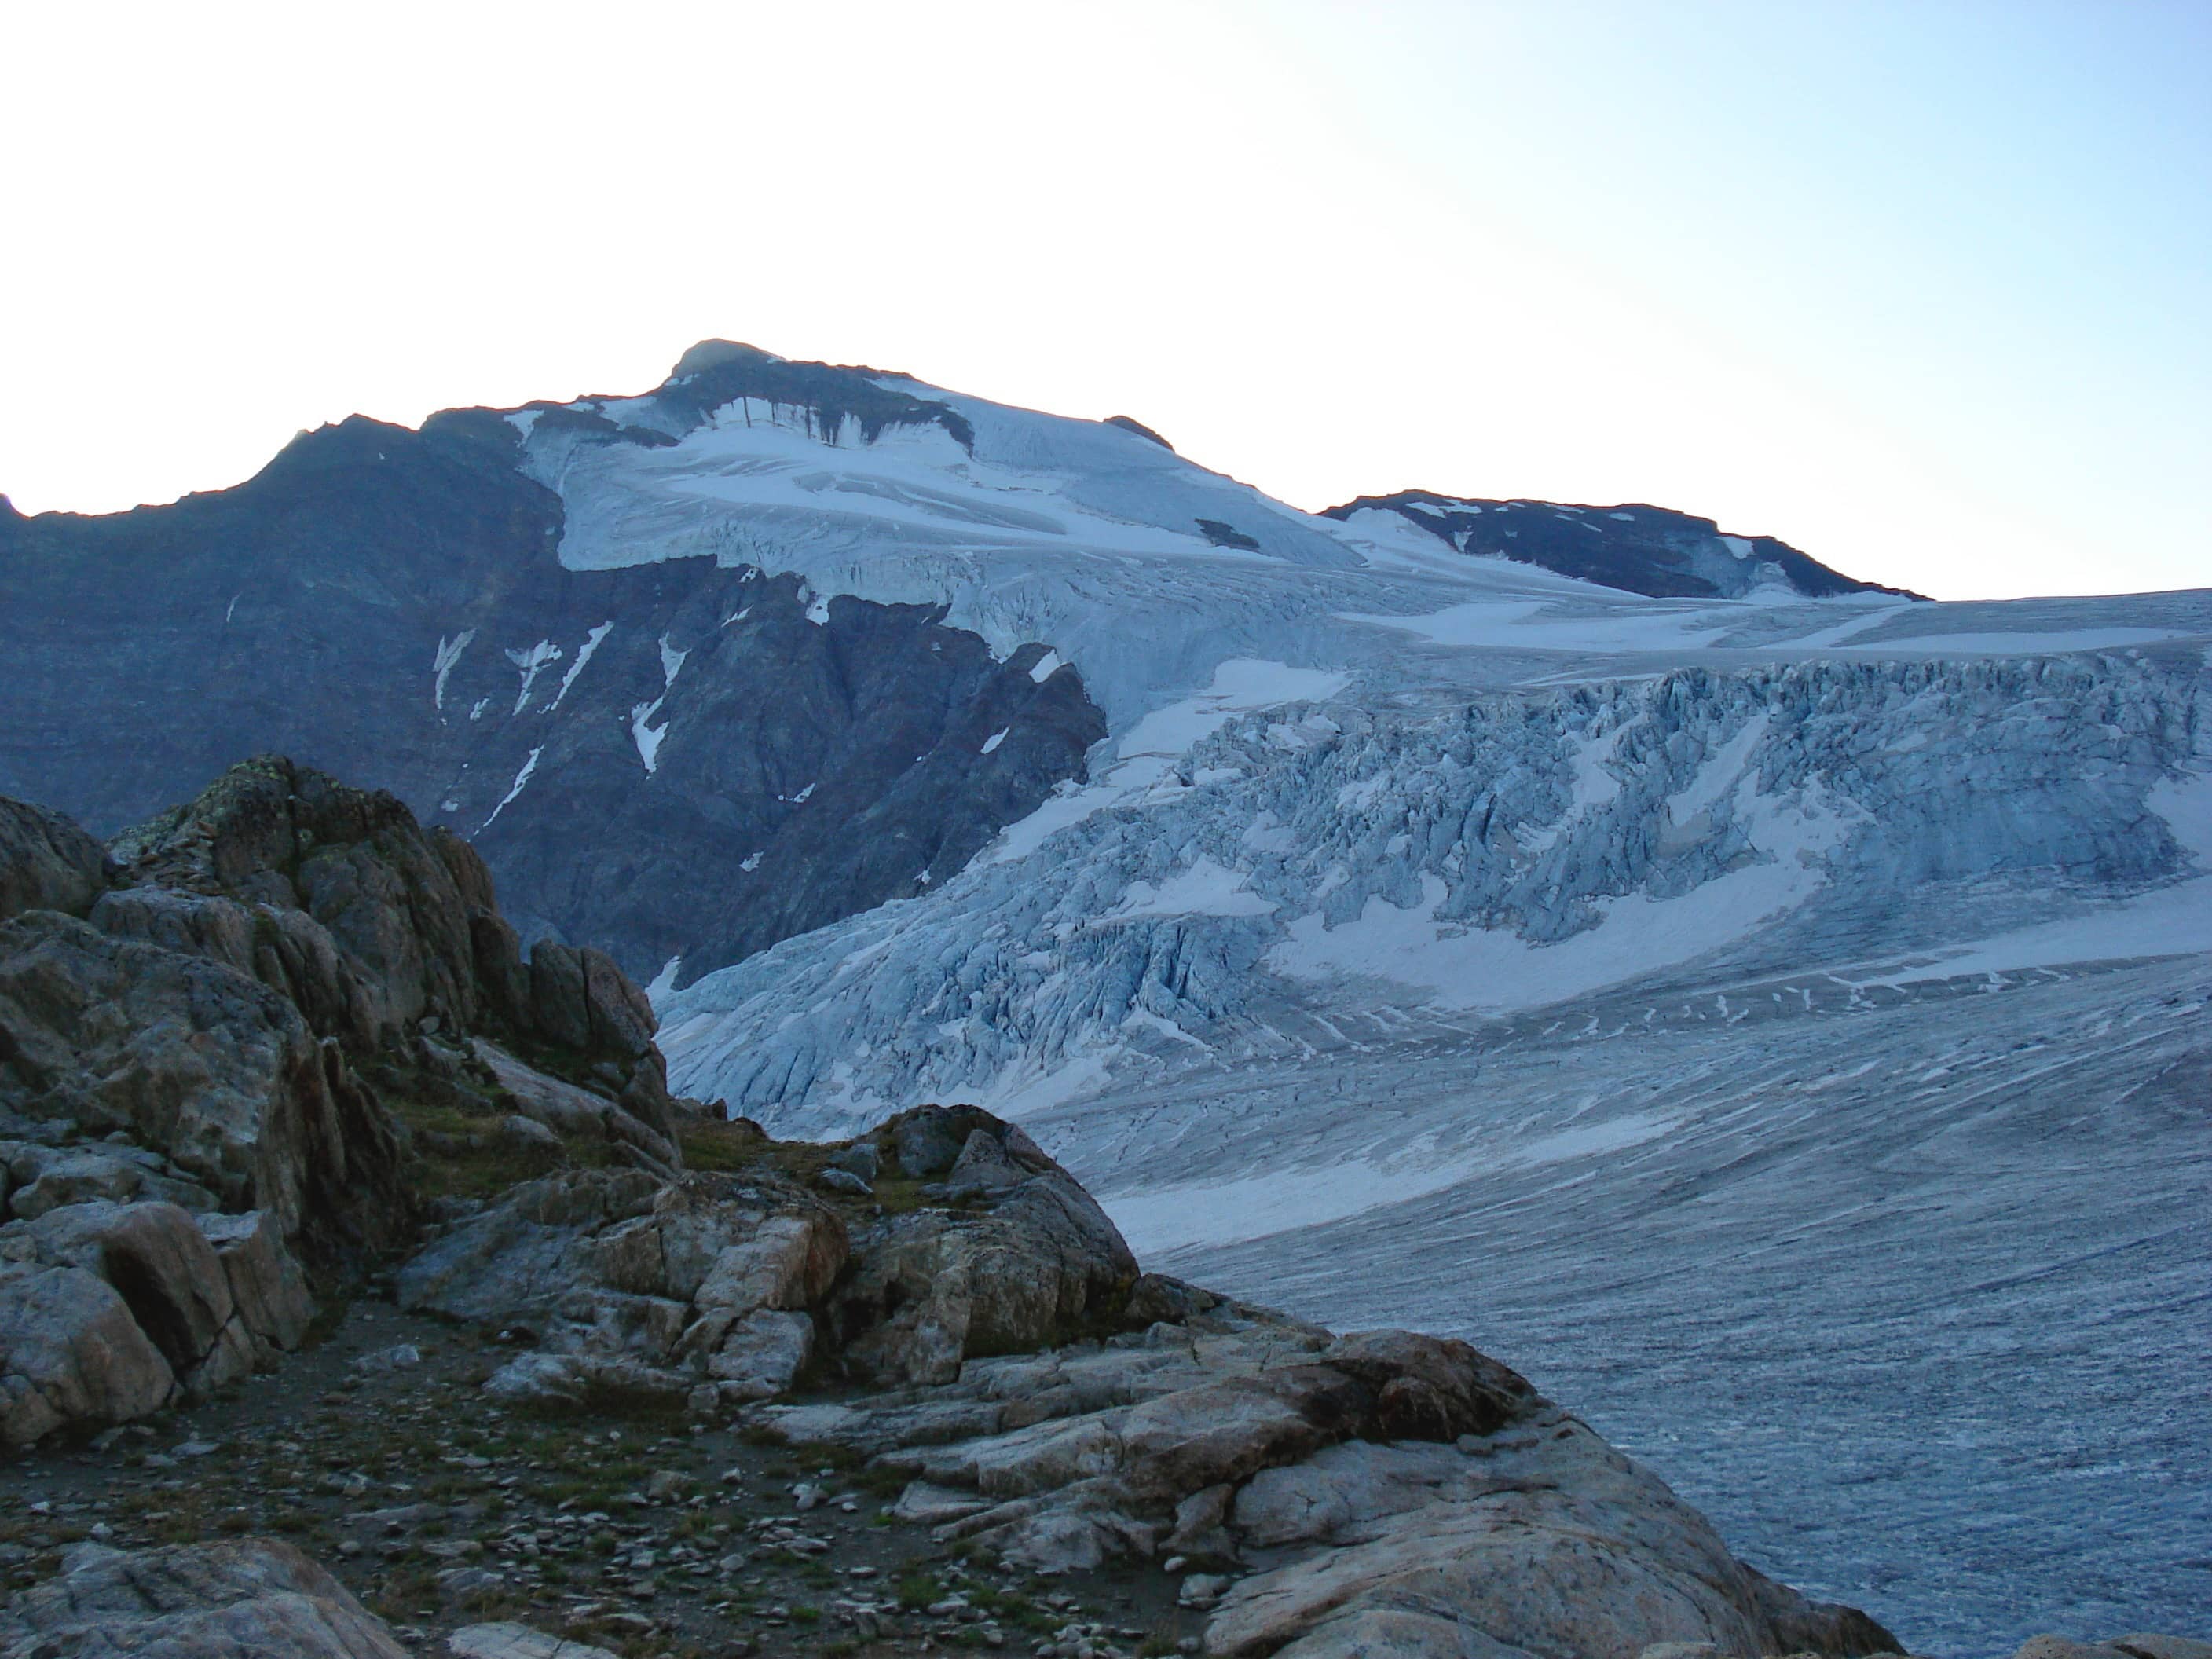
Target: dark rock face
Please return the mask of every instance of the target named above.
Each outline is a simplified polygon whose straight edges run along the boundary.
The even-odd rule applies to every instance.
[[[198,797],[118,837],[106,850],[58,816],[0,799],[0,888],[21,910],[0,921],[0,1199],[15,1218],[0,1224],[0,1445],[29,1444],[60,1428],[125,1421],[232,1380],[301,1339],[313,1314],[302,1266],[338,1283],[414,1235],[422,1212],[419,1159],[479,1150],[428,1125],[414,1147],[388,1101],[500,1117],[543,1167],[575,1154],[673,1180],[683,1164],[650,1003],[608,957],[545,942],[526,966],[474,849],[441,830],[425,832],[394,796],[352,788],[280,758],[234,766]],[[495,1036],[583,1079],[580,1084],[548,1076],[490,1042]]]
[[[966,418],[942,402],[921,398],[881,384],[886,372],[865,368],[790,361],[741,343],[714,339],[696,343],[679,359],[660,393],[656,429],[671,441],[721,407],[739,399],[806,410],[811,430],[836,435],[848,419],[858,424],[864,441],[873,442],[888,427],[939,425],[964,447],[972,447],[973,432]]]
[[[1713,520],[1643,504],[1599,507],[1536,501],[1478,500],[1414,490],[1358,499],[1325,510],[1322,515],[1345,520],[1363,509],[1390,510],[1465,553],[1530,562],[1571,577],[1654,597],[1737,597],[1765,581],[1778,580],[1809,598],[1865,592],[1902,592],[1846,577],[1772,537],[1724,537]]]
[[[224,963],[102,933],[94,926],[52,912],[33,912],[0,927],[0,1108],[33,1123],[93,1138],[117,1135],[160,1152],[227,1209],[267,1208],[316,1255],[386,1244],[398,1237],[409,1206],[398,1194],[399,1149],[389,1121],[351,1073],[334,1041],[321,1043],[286,999]]]
[[[58,812],[24,802],[0,799],[0,921],[33,908],[78,913],[90,905],[105,884],[103,848],[87,831]]]
[[[795,934],[943,879],[1081,767],[1104,724],[1070,667],[1033,682],[1041,646],[997,662],[979,637],[943,625],[938,607],[815,599],[799,581],[699,558],[617,570],[571,571],[559,566],[560,498],[517,470],[520,434],[503,416],[477,409],[434,416],[419,433],[357,417],[301,437],[246,484],[110,517],[0,514],[0,792],[45,800],[107,834],[185,798],[242,753],[274,752],[380,787],[482,850],[521,938],[592,945],[642,981],[686,945],[684,981]],[[743,396],[805,406],[834,423],[965,425],[954,411],[851,372],[726,347],[689,359],[658,399],[666,421]],[[672,434],[573,410],[538,410],[538,420],[574,420],[581,443],[666,443]],[[35,833],[13,820],[0,838]]]
[[[811,606],[795,578],[767,579],[700,560],[626,571],[579,574],[608,590],[595,615],[510,630],[489,651],[477,640],[452,668],[446,690],[448,734],[462,730],[475,710],[499,707],[508,717],[477,742],[486,758],[464,761],[441,781],[433,814],[471,839],[498,876],[508,913],[525,934],[596,945],[641,980],[690,941],[683,980],[953,874],[1003,825],[1035,808],[1105,730],[1071,670],[1030,680],[1042,650],[1028,647],[1001,665],[977,637],[940,626],[931,607],[875,605],[843,598]],[[569,659],[548,667],[518,718],[514,655],[557,638]],[[610,620],[614,623],[563,700],[556,681]],[[657,585],[671,590],[642,606],[626,590]]]
[[[1115,427],[1142,438],[1173,453],[1174,446],[1158,432],[1133,417],[1125,415],[1115,415],[1105,417],[1104,424]]]

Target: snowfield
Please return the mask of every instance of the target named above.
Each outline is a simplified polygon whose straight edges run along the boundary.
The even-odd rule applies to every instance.
[[[2212,1617],[2211,1369],[2203,1364],[2212,1256],[2212,592],[1942,605],[1759,586],[1742,599],[1650,599],[1451,550],[1394,513],[1310,518],[1127,432],[886,381],[959,411],[973,448],[940,426],[889,428],[876,443],[755,404],[659,445],[583,444],[534,424],[528,464],[568,504],[563,561],[594,567],[703,553],[801,575],[817,593],[938,605],[1004,653],[1036,640],[1079,671],[1110,726],[1088,770],[949,880],[675,988],[673,968],[653,989],[676,1085],[788,1133],[842,1136],[921,1100],[973,1100],[1017,1117],[1097,1192],[1151,1262],[1344,1326],[1399,1322],[1466,1334],[1666,1469],[1757,1565],[1873,1612],[1930,1654],[1998,1651],[2039,1629],[2198,1628]]]

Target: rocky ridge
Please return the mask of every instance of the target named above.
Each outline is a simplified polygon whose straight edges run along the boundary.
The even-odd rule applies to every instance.
[[[1597,507],[1521,499],[1499,501],[1411,490],[1364,497],[1323,510],[1322,516],[1351,522],[1364,513],[1391,513],[1464,554],[1531,563],[1567,576],[1652,597],[1740,597],[1765,584],[1817,599],[1846,593],[1903,592],[1847,577],[1773,537],[1724,535],[1713,520],[1640,503]]]

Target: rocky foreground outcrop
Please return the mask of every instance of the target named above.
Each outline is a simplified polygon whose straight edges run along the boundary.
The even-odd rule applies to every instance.
[[[578,1152],[672,1175],[681,1162],[649,1003],[603,956],[546,943],[525,962],[474,852],[450,835],[423,832],[401,803],[272,759],[234,767],[196,800],[101,846],[66,819],[37,806],[0,801],[0,1201],[10,1218],[0,1229],[0,1445],[26,1446],[58,1430],[119,1425],[236,1381],[301,1339],[313,1316],[310,1275],[338,1287],[416,1237],[425,1189],[414,1160],[464,1150],[449,1131],[410,1128],[410,1115],[488,1126],[520,1117],[523,1148],[550,1161]],[[518,1060],[501,1042],[581,1079],[569,1083]]]
[[[1019,1130],[973,1109],[921,1108],[842,1149],[805,1181],[776,1160],[765,1137],[744,1126],[727,1132],[750,1163],[739,1174],[692,1172],[671,1180],[634,1170],[569,1170],[520,1186],[491,1205],[468,1207],[398,1274],[400,1304],[510,1328],[538,1345],[491,1380],[491,1392],[513,1400],[580,1403],[606,1394],[680,1398],[702,1414],[781,1395],[810,1376],[867,1384],[951,1383],[971,1356],[1024,1351],[1121,1326],[1142,1299],[1136,1261],[1095,1200]]]
[[[1734,1560],[1708,1524],[1662,1485],[1507,1370],[1462,1344],[1394,1330],[1337,1336],[1250,1310],[1215,1303],[1208,1311],[1085,1350],[970,1363],[957,1386],[847,1403],[769,1407],[757,1417],[800,1444],[871,1449],[880,1463],[915,1476],[900,1504],[951,1540],[972,1540],[1016,1562],[1045,1571],[1094,1566],[1119,1554],[1157,1557],[1183,1571],[1186,1602],[1214,1608],[1206,1651],[1222,1655],[1461,1652],[1478,1632],[1501,1652],[1632,1653],[1657,1642],[1706,1642],[1728,1653],[1875,1653],[1898,1645],[1875,1621],[1849,1609],[1814,1605]]]

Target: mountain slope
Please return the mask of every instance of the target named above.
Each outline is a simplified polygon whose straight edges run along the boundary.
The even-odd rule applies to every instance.
[[[303,437],[238,489],[106,518],[0,518],[0,630],[12,668],[0,677],[0,788],[53,802],[107,830],[168,805],[240,749],[279,750],[376,782],[480,845],[526,936],[604,938],[626,969],[648,979],[684,952],[695,973],[951,874],[996,830],[1082,772],[1084,751],[1104,730],[1074,671],[1045,666],[1041,646],[995,656],[975,635],[943,626],[941,608],[819,597],[797,580],[697,557],[632,569],[569,570],[554,556],[564,527],[561,498],[520,471],[521,434],[498,416],[469,411],[434,417],[420,434],[357,418]],[[578,419],[565,441],[619,441]]]

